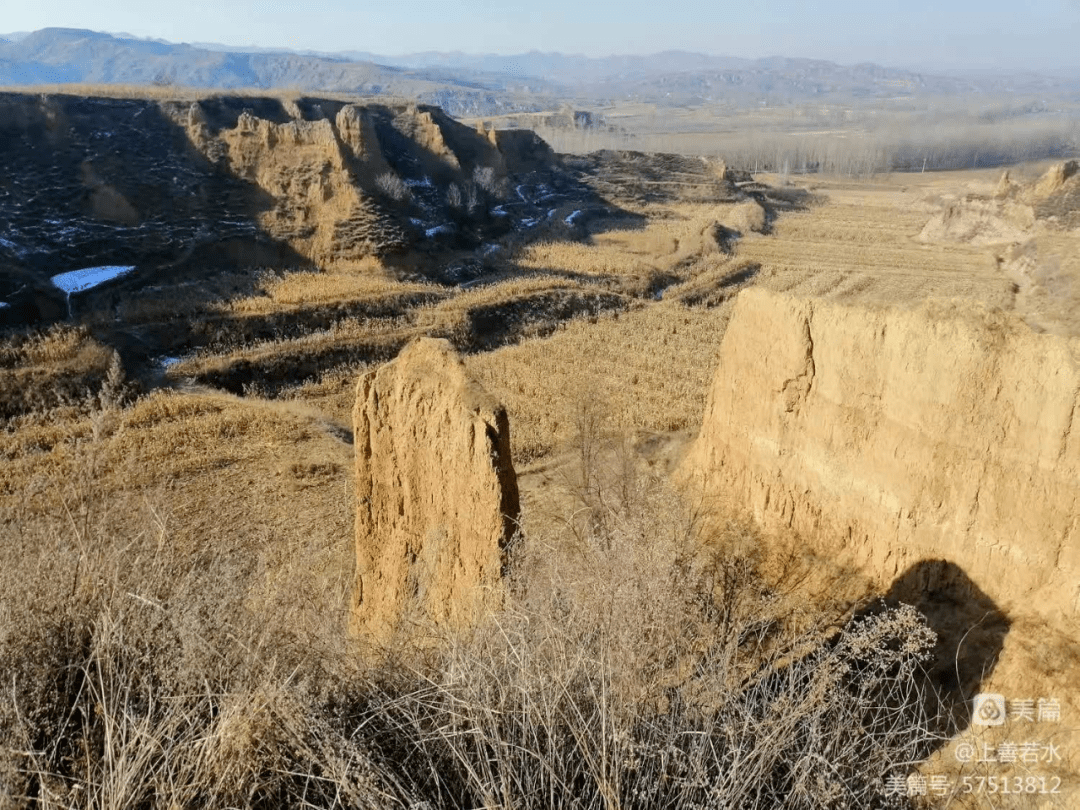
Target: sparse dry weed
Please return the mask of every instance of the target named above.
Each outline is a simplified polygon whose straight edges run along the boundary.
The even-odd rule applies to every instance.
[[[0,585],[0,680],[10,696],[0,703],[0,779],[7,805],[44,807],[173,806],[458,807],[695,807],[733,801],[739,807],[838,807],[876,793],[887,770],[931,744],[912,679],[925,631],[916,616],[901,612],[874,626],[854,626],[830,644],[820,617],[765,580],[756,539],[738,524],[703,538],[701,521],[625,446],[599,413],[585,409],[574,423],[584,474],[570,480],[575,509],[518,545],[509,604],[476,632],[423,659],[404,653],[380,670],[367,669],[344,635],[350,584],[348,449],[330,454],[314,413],[288,403],[249,403],[221,396],[160,393],[117,410],[114,428],[100,433],[86,416],[44,454],[8,445],[12,457],[36,469],[37,496],[7,492],[3,528],[5,564]],[[909,638],[885,667],[862,669],[900,638]],[[325,528],[296,519],[305,510],[313,516],[339,512],[336,524]],[[828,755],[836,777],[822,781],[810,764]],[[888,716],[873,714],[882,694],[896,700]],[[261,504],[269,513],[256,526],[241,525]]]
[[[894,768],[900,773],[936,744],[917,683],[918,663],[934,639],[916,611],[905,608],[849,624],[830,638],[820,618],[798,604],[793,591],[767,586],[760,572],[761,552],[744,526],[729,523],[724,533],[701,536],[703,523],[661,481],[602,435],[585,436],[598,425],[585,415],[577,450],[590,460],[569,483],[578,508],[559,529],[527,536],[516,548],[512,603],[478,632],[419,669],[425,680],[418,688],[406,677],[382,707],[394,726],[417,741],[404,763],[445,806],[682,808],[701,807],[868,807],[882,804],[884,777]]]

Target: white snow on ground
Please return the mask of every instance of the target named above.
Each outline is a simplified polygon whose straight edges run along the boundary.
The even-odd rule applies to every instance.
[[[136,268],[132,266],[101,266],[82,269],[59,274],[52,277],[52,282],[59,288],[69,294],[86,290],[118,277],[123,276]]]
[[[429,177],[425,176],[422,180],[418,180],[410,178],[406,178],[404,182],[407,186],[414,187],[431,187],[431,181]]]
[[[523,184],[516,187],[516,192],[519,197],[523,202],[527,202],[527,200],[523,192],[522,193]]]
[[[555,213],[557,209],[553,208],[548,211],[547,216],[550,219]]]
[[[425,231],[426,236],[430,238],[441,233],[449,233],[453,232],[453,226],[447,224],[443,224],[430,228]]]
[[[6,302],[0,301],[0,308],[2,308],[10,306],[10,304]]]
[[[574,220],[577,216],[581,214],[581,210],[575,210],[563,220],[568,225],[572,225]]]
[[[492,215],[502,217],[510,215],[504,209],[503,205],[499,205],[492,209],[491,212]]]
[[[18,251],[18,247],[11,241],[4,238],[0,237],[0,244],[13,250]]]
[[[483,253],[484,256],[489,256],[501,250],[501,246],[498,244],[489,244],[484,248]]]
[[[411,223],[417,226],[422,226],[426,223],[422,219],[416,218],[410,218]]]
[[[180,362],[181,358],[177,357],[167,356],[159,359],[159,364],[161,367],[166,369]]]
[[[530,228],[536,225],[540,219],[530,218],[522,220],[521,224],[526,228]]]

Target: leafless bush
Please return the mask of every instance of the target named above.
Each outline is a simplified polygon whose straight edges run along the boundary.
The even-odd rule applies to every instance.
[[[458,210],[463,209],[463,200],[464,200],[461,189],[456,183],[451,183],[448,188],[446,196],[448,205],[453,209]]]
[[[471,181],[467,181],[464,185],[464,200],[465,210],[471,215],[475,213],[480,206],[481,198],[477,185]]]
[[[473,182],[486,193],[497,196],[498,190],[498,185],[494,169],[488,166],[476,166],[473,172]]]
[[[624,470],[613,477],[618,489],[593,485],[585,495],[597,514],[570,553],[559,555],[551,538],[527,540],[516,568],[519,585],[513,605],[473,639],[449,649],[419,688],[407,678],[382,699],[380,711],[410,741],[401,769],[424,777],[419,788],[442,806],[681,808],[825,808],[886,806],[884,779],[925,756],[934,741],[915,676],[935,637],[916,610],[906,606],[852,622],[834,639],[781,592],[766,586],[748,538],[733,530],[703,554],[694,516],[677,506],[666,490],[646,474]]]
[[[376,185],[382,192],[392,199],[399,202],[407,200],[411,197],[411,193],[407,185],[398,175],[391,171],[388,171],[381,174],[376,177]]]

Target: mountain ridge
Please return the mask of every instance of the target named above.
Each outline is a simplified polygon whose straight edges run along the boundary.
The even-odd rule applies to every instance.
[[[866,63],[845,66],[827,60],[780,56],[751,59],[670,50],[648,55],[619,55],[599,57],[536,51],[514,55],[427,51],[393,57],[360,50],[334,53],[196,43],[176,43],[70,28],[48,28],[22,35],[0,34],[0,85],[89,83],[108,84],[166,84],[227,89],[290,89],[414,97],[424,103],[442,104],[454,115],[488,115],[550,107],[553,100],[568,98],[597,104],[615,98],[674,106],[723,100],[746,104],[765,98],[793,101],[859,97],[934,96],[998,92],[1080,92],[1080,76],[1061,73],[1011,72],[985,74],[975,71],[938,74]]]

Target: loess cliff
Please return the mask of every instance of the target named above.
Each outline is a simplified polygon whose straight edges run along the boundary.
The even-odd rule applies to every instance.
[[[751,289],[739,295],[724,341],[701,432],[683,467],[710,494],[745,502],[765,525],[790,528],[828,554],[845,556],[885,582],[920,560],[946,560],[1003,607],[1050,616],[1076,616],[1080,602],[1080,339],[1035,333],[1018,318],[978,304],[930,301],[915,309],[853,307]]]

